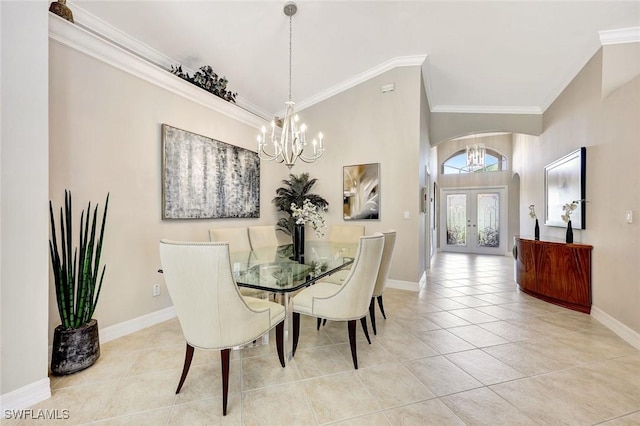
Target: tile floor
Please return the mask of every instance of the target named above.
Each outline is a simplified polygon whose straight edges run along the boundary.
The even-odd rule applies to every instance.
[[[425,288],[420,293],[388,289],[383,297],[388,318],[385,322],[378,312],[378,334],[369,346],[359,334],[358,350],[360,370],[353,370],[345,323],[329,323],[317,333],[314,319],[303,317],[299,349],[294,360],[282,370],[273,344],[232,352],[228,416],[221,416],[221,383],[218,352],[196,351],[191,371],[179,396],[174,394],[183,362],[184,344],[177,320],[172,320],[102,345],[102,358],[92,368],[68,377],[52,378],[52,398],[32,408],[69,409],[69,424],[137,425],[185,424],[304,425],[329,424],[352,425],[560,425],[640,425],[640,353],[590,316],[548,304],[519,292],[513,280],[513,259],[506,257],[439,253],[436,257]]]

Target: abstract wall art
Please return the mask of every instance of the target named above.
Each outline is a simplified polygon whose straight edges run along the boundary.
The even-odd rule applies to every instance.
[[[347,166],[343,166],[343,220],[380,219],[380,176],[379,163],[366,164]]]
[[[229,218],[258,218],[260,209],[260,164],[258,156],[255,152],[170,126],[162,123],[162,194],[163,202],[162,219],[206,219]]]

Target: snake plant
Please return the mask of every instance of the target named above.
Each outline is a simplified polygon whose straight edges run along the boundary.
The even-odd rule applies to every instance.
[[[90,229],[89,227],[91,208],[89,201],[86,211],[82,210],[79,229],[80,234],[77,247],[73,248],[74,242],[72,228],[72,199],[70,191],[65,190],[65,201],[64,210],[60,207],[60,240],[61,244],[59,248],[55,223],[53,206],[50,200],[50,215],[51,229],[50,250],[56,294],[57,304],[63,328],[68,329],[79,328],[90,321],[95,310],[104,277],[106,266],[102,267],[102,271],[99,275],[99,270],[109,197],[107,193],[99,235],[96,240],[98,205],[94,208]]]

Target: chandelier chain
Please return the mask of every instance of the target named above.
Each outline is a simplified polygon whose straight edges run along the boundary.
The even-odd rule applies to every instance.
[[[291,90],[292,84],[292,16],[289,16],[289,101],[293,100],[292,99],[292,88]]]

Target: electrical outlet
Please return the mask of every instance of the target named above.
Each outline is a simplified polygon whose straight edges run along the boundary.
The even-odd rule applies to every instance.
[[[154,284],[152,288],[152,296],[155,297],[159,296],[160,294],[160,285],[158,284]]]

